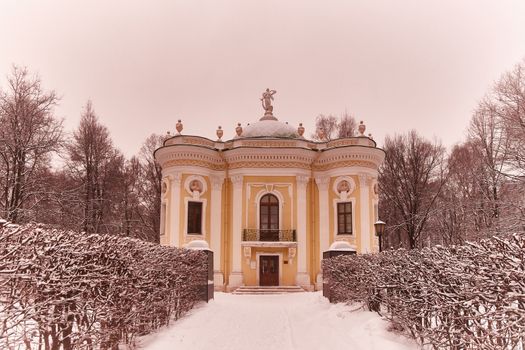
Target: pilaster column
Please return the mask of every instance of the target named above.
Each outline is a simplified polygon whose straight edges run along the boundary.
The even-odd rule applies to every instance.
[[[223,290],[224,278],[221,268],[221,232],[222,222],[221,218],[222,210],[222,190],[223,178],[217,176],[213,176],[210,178],[211,182],[211,218],[210,241],[210,247],[214,254],[213,256],[214,274],[214,285],[217,290]]]
[[[181,247],[179,227],[180,229],[179,223],[181,219],[180,214],[180,206],[181,184],[182,174],[178,172],[169,175],[170,184],[171,190],[171,194],[169,204],[170,221],[169,222],[169,246]]]
[[[371,252],[371,246],[372,240],[370,224],[371,219],[370,214],[370,193],[369,188],[371,176],[367,174],[359,174],[360,192],[360,218],[361,230],[360,234],[361,240],[361,253],[367,253]]]
[[[231,177],[231,180],[233,184],[232,209],[233,214],[232,223],[232,267],[229,279],[229,289],[231,290],[243,285],[243,279],[241,262],[241,258],[242,214],[242,205],[243,201],[242,196],[243,175],[236,175]]]
[[[323,252],[329,250],[329,215],[328,190],[330,179],[327,175],[326,177],[316,177],[315,179],[319,192],[319,261],[319,268],[321,269],[322,265],[321,264],[323,257]],[[323,281],[322,276],[322,270],[320,270],[317,276],[316,281],[316,289],[318,290],[322,289],[322,285]]]
[[[296,284],[307,289],[310,289],[310,279],[307,268],[307,231],[306,233],[307,225],[307,200],[306,193],[309,177],[305,176],[296,176],[297,192],[297,242],[298,246],[297,253],[297,267]]]

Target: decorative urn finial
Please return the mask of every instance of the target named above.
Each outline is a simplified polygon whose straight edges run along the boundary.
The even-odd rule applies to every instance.
[[[366,125],[362,122],[364,121],[360,121],[360,123],[358,127],[359,135],[357,135],[361,137],[365,136]]]
[[[299,123],[299,126],[297,131],[300,137],[303,137],[304,131],[305,133],[305,128],[304,128],[302,123]]]
[[[241,127],[241,123],[238,123],[236,128],[235,130],[238,137],[240,137],[243,131],[243,128]]]
[[[218,129],[216,130],[216,134],[218,138],[218,141],[220,141],[223,135],[223,131],[221,126],[218,126]]]
[[[182,130],[183,130],[183,125],[180,119],[179,119],[176,125],[176,129],[179,135],[180,135]]]

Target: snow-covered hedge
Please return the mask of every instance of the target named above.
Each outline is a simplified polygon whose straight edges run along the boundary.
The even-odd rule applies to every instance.
[[[199,286],[207,285],[207,258],[204,252],[160,246],[138,240],[108,235],[83,234],[46,228],[36,225],[0,227],[0,348],[77,349],[105,349],[116,348],[118,343],[131,343],[136,335],[145,334],[168,323],[170,319],[177,318],[193,307],[199,299]]]
[[[436,247],[417,250],[391,250],[379,254],[346,256],[341,256],[323,261],[323,272],[329,286],[333,302],[363,302],[372,310],[380,313],[393,322],[395,327],[408,333],[421,343],[433,349],[522,349],[525,344],[525,235],[517,234],[503,238],[495,238],[452,248]]]

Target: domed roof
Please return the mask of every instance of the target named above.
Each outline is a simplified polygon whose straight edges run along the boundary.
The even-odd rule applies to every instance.
[[[286,123],[281,122],[275,119],[268,119],[262,120],[250,124],[243,128],[243,131],[240,137],[275,137],[296,138],[300,138],[296,128]]]

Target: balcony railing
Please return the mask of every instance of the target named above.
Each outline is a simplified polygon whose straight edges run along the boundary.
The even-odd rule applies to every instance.
[[[276,242],[296,242],[296,230],[286,230],[264,229],[244,229],[243,234],[243,241],[253,241]]]

